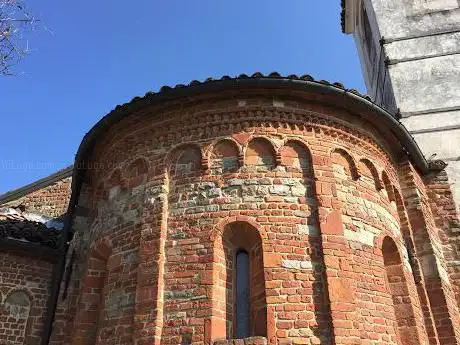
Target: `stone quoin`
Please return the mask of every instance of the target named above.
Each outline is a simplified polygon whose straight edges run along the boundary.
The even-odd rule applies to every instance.
[[[426,160],[408,132],[395,117],[352,89],[307,77],[253,74],[162,88],[159,93],[149,93],[113,110],[96,124],[83,139],[73,167],[1,197],[0,221],[0,344],[128,345],[167,344],[280,344],[401,344],[460,344],[460,265],[458,235],[460,228],[444,164]],[[34,238],[34,231],[45,234]]]

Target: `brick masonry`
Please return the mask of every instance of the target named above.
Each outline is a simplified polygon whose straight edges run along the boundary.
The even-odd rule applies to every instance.
[[[17,208],[19,217],[26,214],[29,221],[25,221],[23,225],[28,227],[26,237],[32,239],[35,246],[26,249],[16,250],[4,246],[4,242],[1,242],[0,251],[0,344],[17,345],[23,344],[32,345],[37,345],[41,344],[47,308],[47,304],[51,289],[51,281],[53,266],[52,260],[29,252],[37,249],[35,242],[40,242],[40,237],[33,239],[34,228],[38,231],[37,222],[41,223],[56,218],[60,218],[65,214],[70,196],[71,177],[64,177],[41,187],[25,190],[15,199],[0,203],[0,208]],[[17,240],[27,246],[25,238]],[[0,241],[9,240],[2,235]],[[43,223],[40,232],[45,231]],[[54,226],[59,223],[55,222],[49,225]]]
[[[69,249],[50,344],[84,345],[89,344],[236,344],[240,345],[273,344],[363,344],[367,345],[412,344],[459,344],[459,280],[456,234],[458,224],[448,183],[443,172],[422,177],[409,161],[397,142],[362,116],[339,108],[334,101],[319,103],[299,95],[284,95],[272,90],[256,92],[241,92],[236,98],[224,94],[214,97],[203,95],[137,110],[106,131],[96,142],[86,166],[85,177],[72,222],[74,236]],[[249,254],[249,338],[236,339],[237,310],[236,306],[235,255],[241,249]],[[21,295],[3,302],[3,308],[24,324],[25,334],[14,331],[17,337],[27,337],[34,298],[28,304]],[[38,195],[58,193],[55,200],[62,200],[66,182],[62,181],[61,187],[33,193]],[[46,202],[38,202],[33,208],[45,210]],[[21,284],[7,277],[5,285]],[[0,332],[12,330],[4,324]]]
[[[22,195],[10,201],[2,203],[0,197],[0,207],[16,207],[21,206],[25,211],[39,214],[44,216],[56,218],[64,215],[67,210],[68,203],[69,203],[71,188],[71,177],[65,177],[36,190],[27,191]]]
[[[0,344],[11,345],[20,345],[25,344],[36,345],[40,344],[43,330],[43,325],[46,309],[46,304],[49,292],[52,266],[49,262],[35,258],[28,257],[22,253],[1,250],[0,255],[0,296],[1,300],[0,319]]]
[[[338,108],[290,99],[274,101],[268,97],[247,95],[243,100],[210,100],[148,109],[155,117],[133,114],[111,128],[94,148],[88,172],[89,178],[79,202],[80,211],[74,222],[75,237],[72,247],[76,257],[66,300],[60,302],[51,344],[223,344],[244,342],[235,339],[234,256],[236,250],[243,249],[250,254],[250,336],[244,343],[293,344],[452,344],[460,342],[455,325],[458,319],[458,307],[444,252],[437,242],[440,235],[434,232],[433,200],[426,191],[423,200],[410,188],[416,183],[426,190],[428,185],[372,124]]]

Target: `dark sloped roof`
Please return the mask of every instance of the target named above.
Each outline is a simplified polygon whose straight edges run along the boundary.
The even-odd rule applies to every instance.
[[[2,208],[0,211],[0,239],[10,239],[24,242],[37,244],[54,249],[58,249],[59,241],[61,236],[62,222],[44,218],[40,216],[27,213],[23,213],[15,209],[7,208]]]
[[[8,202],[19,198],[25,195],[40,189],[48,186],[62,179],[72,176],[73,166],[69,166],[41,179],[40,179],[22,187],[12,190],[0,195],[0,205],[4,204]]]

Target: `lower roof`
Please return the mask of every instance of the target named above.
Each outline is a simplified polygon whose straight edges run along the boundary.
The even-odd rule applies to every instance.
[[[23,247],[29,244],[37,245],[55,249],[59,247],[63,223],[62,221],[53,219],[36,214],[23,212],[17,209],[11,208],[0,208],[0,241],[8,240],[12,248],[15,244],[19,247]]]
[[[43,188],[63,179],[72,176],[73,166],[71,165],[54,173],[50,175],[35,181],[29,184],[19,188],[12,190],[0,195],[0,205],[4,204],[22,197],[23,196]]]

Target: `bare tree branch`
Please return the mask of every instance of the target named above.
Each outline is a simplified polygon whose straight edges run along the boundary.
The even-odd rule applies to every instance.
[[[0,0],[0,75],[14,75],[12,68],[17,64],[30,52],[27,40],[24,39],[24,33],[35,30],[37,21],[21,0]]]

